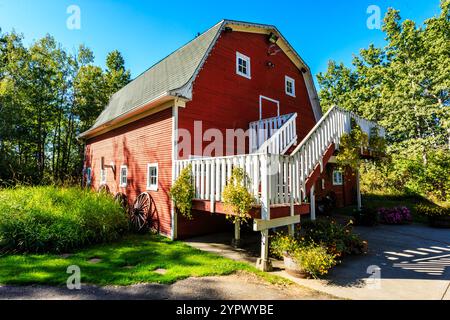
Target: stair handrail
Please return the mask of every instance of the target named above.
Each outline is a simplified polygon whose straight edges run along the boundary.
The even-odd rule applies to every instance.
[[[255,153],[264,153],[265,151],[274,140],[281,135],[284,130],[293,122],[296,121],[297,115],[298,117],[297,113],[291,113],[284,124],[279,128],[275,131],[275,133],[260,146]],[[294,134],[296,139],[297,136],[296,131]]]
[[[381,126],[374,122],[365,119],[357,115],[353,112],[341,108],[334,104],[323,116],[309,132],[296,148],[294,150],[290,155],[295,155],[301,148],[305,146],[305,145],[311,137],[322,125],[327,118],[328,118],[329,114],[335,110],[339,112],[343,113],[351,118],[355,119],[358,122],[369,122],[372,127],[377,127],[381,136],[385,136],[385,128]],[[346,128],[347,132],[349,132],[351,127]]]

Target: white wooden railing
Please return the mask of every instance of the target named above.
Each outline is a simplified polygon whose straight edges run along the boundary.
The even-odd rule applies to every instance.
[[[265,172],[263,172],[267,166],[268,154],[250,154],[243,155],[219,157],[206,158],[186,160],[179,160],[175,162],[175,174],[177,178],[180,175],[181,171],[189,165],[192,165],[192,170],[193,182],[195,190],[195,199],[202,200],[210,200],[213,208],[216,201],[222,201],[222,193],[227,182],[231,176],[233,168],[238,167],[242,168],[246,171],[249,181],[245,181],[249,190],[254,197],[255,203],[260,204],[261,178]]]
[[[250,153],[255,153],[268,152],[274,154],[282,154],[288,150],[297,140],[296,122],[297,112],[276,117],[269,118],[251,122],[249,126],[250,131],[249,144]]]
[[[305,186],[308,178],[313,172],[318,164],[322,170],[324,165],[323,158],[326,152],[333,142],[338,149],[340,140],[343,134],[351,130],[351,119],[354,118],[363,131],[369,133],[374,126],[379,127],[379,135],[384,135],[384,129],[347,111],[334,106],[328,111],[290,155],[273,154],[264,152],[252,154],[183,160],[175,161],[175,179],[179,176],[182,170],[191,164],[195,190],[195,198],[201,200],[210,200],[213,212],[215,202],[222,200],[222,192],[231,175],[233,168],[238,167],[242,168],[246,171],[248,178],[247,185],[249,190],[254,197],[256,204],[260,204],[262,207],[272,205],[301,203],[306,196]]]
[[[297,142],[297,134],[296,125],[297,113],[293,113],[283,125],[267,140],[260,146],[256,153],[284,154],[288,151],[289,148]]]
[[[351,131],[351,119],[353,118],[363,131],[369,135],[373,127],[377,127],[381,136],[385,135],[384,129],[376,124],[360,117],[349,111],[334,106],[327,112],[290,155],[294,159],[295,165],[295,175],[298,176],[298,186],[305,192],[305,185],[308,178],[313,172],[316,166],[319,165],[322,171],[324,166],[323,159],[326,152],[333,142],[335,144],[335,148],[339,148],[340,140],[343,134]]]

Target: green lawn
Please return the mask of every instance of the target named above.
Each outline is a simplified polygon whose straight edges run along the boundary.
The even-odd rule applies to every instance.
[[[68,266],[76,265],[81,268],[81,282],[99,285],[127,285],[147,282],[168,284],[184,278],[195,276],[223,275],[230,274],[238,270],[243,270],[255,273],[274,283],[281,283],[286,282],[277,277],[264,274],[249,264],[238,262],[198,250],[180,242],[174,242],[161,237],[149,235],[129,235],[124,240],[112,244],[100,245],[79,251],[68,257],[56,255],[6,255],[0,257],[0,284],[26,285],[31,284],[65,285],[69,276],[66,272]],[[154,271],[158,269],[164,269],[166,273],[161,274]],[[96,263],[90,262],[90,259],[102,259]]]
[[[420,203],[421,204],[426,204],[430,206],[437,206],[436,204],[426,199],[419,196],[388,195],[377,194],[362,195],[362,205],[365,207],[376,209],[383,207],[388,208],[399,206],[405,206],[409,208],[413,217],[413,221],[417,223],[427,223],[428,221],[427,217],[417,214],[415,206]],[[336,209],[333,211],[338,214],[351,215],[355,209],[356,211],[356,206],[350,206],[342,208]],[[446,205],[445,203],[440,205]]]

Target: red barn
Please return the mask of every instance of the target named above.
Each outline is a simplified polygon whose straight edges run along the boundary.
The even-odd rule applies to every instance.
[[[224,20],[154,65],[114,95],[93,126],[79,136],[86,142],[84,174],[86,183],[96,190],[105,185],[113,194],[124,193],[131,203],[142,193],[149,195],[154,206],[161,233],[174,239],[217,231],[226,224],[221,198],[221,193],[234,167],[244,168],[251,180],[249,191],[255,196],[255,207],[252,213],[255,231],[261,231],[263,248],[262,265],[263,269],[267,259],[267,229],[297,223],[299,214],[309,214],[315,219],[316,200],[332,195],[338,207],[355,203],[359,197],[357,176],[349,171],[341,172],[332,164],[342,134],[351,130],[350,122],[352,118],[367,132],[375,125],[335,106],[323,116],[310,69],[275,26]],[[191,163],[195,190],[193,220],[188,220],[177,214],[171,203],[169,189],[182,170]]]

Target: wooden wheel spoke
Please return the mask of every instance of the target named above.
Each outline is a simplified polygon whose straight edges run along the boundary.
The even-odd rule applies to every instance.
[[[151,215],[153,206],[152,199],[148,193],[144,192],[137,197],[133,206],[133,210],[131,210],[131,221],[136,231],[143,231],[148,229],[152,227],[153,223]]]

